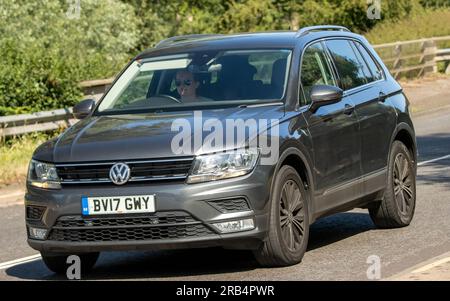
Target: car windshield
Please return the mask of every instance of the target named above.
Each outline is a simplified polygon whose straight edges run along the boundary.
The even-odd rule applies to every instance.
[[[260,103],[281,100],[284,95],[291,55],[291,51],[283,49],[275,50],[232,50],[195,52],[169,56],[148,58],[133,61],[121,75],[105,96],[98,108],[98,112],[106,113],[160,109],[168,110],[192,107],[200,107],[220,105],[236,105]]]

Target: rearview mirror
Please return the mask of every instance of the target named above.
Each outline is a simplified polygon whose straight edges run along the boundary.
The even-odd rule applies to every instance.
[[[76,104],[73,108],[73,114],[76,119],[82,119],[86,117],[91,113],[95,106],[95,101],[92,99],[86,99]]]
[[[314,112],[320,107],[322,106],[339,102],[342,98],[343,94],[343,90],[338,87],[326,85],[314,85],[310,93],[310,97],[312,102],[310,108],[311,111]]]

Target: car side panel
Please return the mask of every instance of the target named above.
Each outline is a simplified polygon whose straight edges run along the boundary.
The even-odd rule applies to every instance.
[[[363,174],[366,178],[367,182],[364,188],[364,193],[369,194],[382,189],[386,182],[387,170],[387,162],[390,146],[390,137],[396,126],[396,114],[394,109],[383,95],[387,95],[385,91],[389,91],[389,83],[384,81],[379,81],[366,86],[352,94],[352,98],[356,105],[356,111],[358,115],[360,124],[361,148],[361,162]]]

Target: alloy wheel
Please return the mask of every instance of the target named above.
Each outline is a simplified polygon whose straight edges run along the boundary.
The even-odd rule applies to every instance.
[[[394,183],[394,193],[397,205],[402,215],[407,215],[410,209],[414,195],[413,194],[413,183],[412,178],[413,176],[407,159],[402,153],[398,153],[396,157],[394,163],[394,173],[393,177]]]
[[[303,239],[305,228],[305,223],[304,200],[298,185],[294,180],[287,180],[283,186],[280,203],[280,226],[283,239],[287,247],[292,251],[296,251],[301,245]]]

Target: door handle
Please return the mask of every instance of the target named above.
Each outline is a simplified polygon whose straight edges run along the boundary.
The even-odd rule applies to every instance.
[[[386,100],[386,94],[382,92],[379,93],[378,101],[383,102]]]
[[[348,115],[352,115],[354,111],[354,106],[353,106],[349,104],[345,104],[344,109],[344,114]]]

